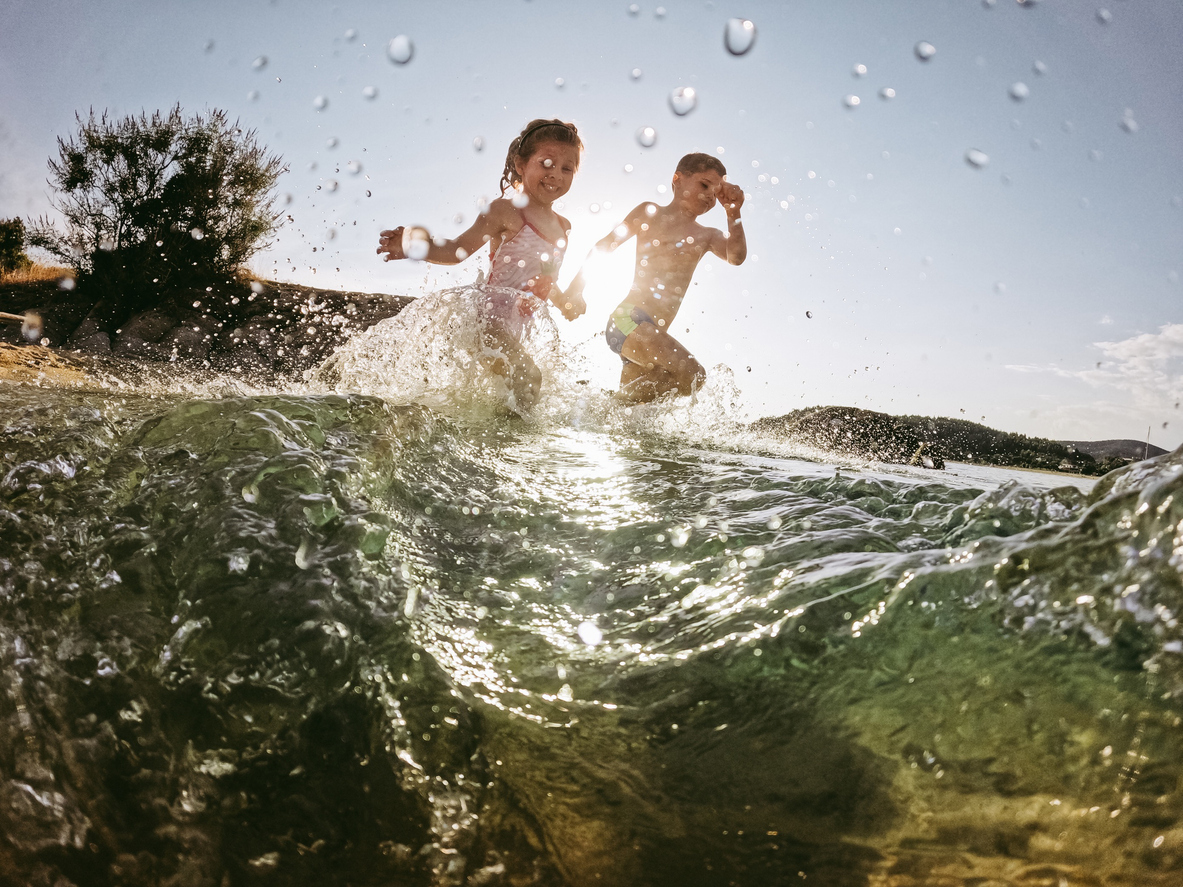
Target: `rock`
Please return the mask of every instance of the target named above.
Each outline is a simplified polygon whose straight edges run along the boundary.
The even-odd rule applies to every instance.
[[[138,339],[146,342],[157,342],[170,330],[177,325],[177,317],[155,309],[150,309],[134,316],[127,321],[117,333],[117,351],[119,339],[125,336]]]
[[[921,465],[925,467],[943,467],[943,461],[919,436],[916,430],[890,415],[856,408],[828,406],[803,409],[782,416],[759,419],[751,425],[752,430],[790,438],[801,444],[856,457],[889,463]]]
[[[180,359],[201,361],[209,354],[211,337],[199,327],[186,323],[176,327],[161,340],[160,345],[166,351]]]

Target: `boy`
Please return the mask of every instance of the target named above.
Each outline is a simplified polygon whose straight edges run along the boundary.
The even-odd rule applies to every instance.
[[[708,251],[736,266],[745,261],[747,246],[739,213],[745,196],[741,188],[724,180],[726,168],[715,156],[694,152],[681,158],[672,179],[672,200],[663,208],[647,202],[636,207],[613,232],[598,243],[596,248],[611,252],[635,235],[638,239],[634,279],[627,298],[613,311],[605,332],[609,347],[624,360],[619,388],[622,398],[631,403],[648,402],[664,394],[691,395],[706,380],[704,367],[669,332],[699,262]],[[728,233],[699,225],[696,218],[713,208],[717,199],[723,206],[728,220]],[[579,296],[583,287],[582,271],[567,292]]]

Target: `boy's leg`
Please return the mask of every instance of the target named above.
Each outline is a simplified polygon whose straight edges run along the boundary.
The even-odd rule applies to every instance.
[[[681,395],[689,395],[703,384],[706,372],[689,351],[674,338],[651,323],[641,323],[624,341],[620,354],[629,361],[622,370],[621,391],[633,402],[646,402],[668,392],[676,392]]]

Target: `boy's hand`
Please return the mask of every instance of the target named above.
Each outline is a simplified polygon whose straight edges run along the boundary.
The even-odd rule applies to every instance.
[[[572,321],[586,312],[586,303],[582,296],[576,293],[569,293],[567,294],[559,294],[557,301],[557,306],[562,314],[567,320]]]
[[[405,258],[402,246],[402,240],[404,229],[403,225],[394,229],[381,231],[379,237],[379,245],[376,251],[379,255],[385,253],[384,261],[396,260]]]
[[[720,184],[717,194],[717,199],[724,209],[729,215],[738,212],[744,201],[744,194],[743,189],[739,186],[725,181]]]

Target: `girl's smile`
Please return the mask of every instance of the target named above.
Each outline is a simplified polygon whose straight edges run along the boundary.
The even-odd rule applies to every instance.
[[[546,142],[539,146],[527,161],[517,160],[516,167],[522,180],[521,189],[533,201],[547,206],[568,193],[578,166],[579,154],[577,146],[556,142]]]

